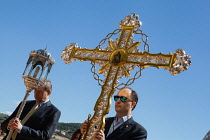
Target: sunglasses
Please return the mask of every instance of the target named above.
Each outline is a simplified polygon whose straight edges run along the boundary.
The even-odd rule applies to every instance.
[[[116,101],[120,98],[121,103],[122,102],[126,102],[127,100],[128,99],[132,101],[131,99],[123,96],[114,96],[114,100]]]

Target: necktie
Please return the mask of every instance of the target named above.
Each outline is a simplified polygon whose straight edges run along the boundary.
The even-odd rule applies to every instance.
[[[40,104],[36,103],[38,104],[33,105],[35,106],[33,107],[32,108],[29,112],[24,118],[21,122],[22,125],[26,124],[25,123],[33,114],[38,108]],[[16,129],[12,135],[12,140],[15,140],[18,132],[17,131]]]

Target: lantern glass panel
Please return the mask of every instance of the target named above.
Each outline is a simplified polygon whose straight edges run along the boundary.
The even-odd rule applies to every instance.
[[[44,70],[43,71],[41,79],[42,78],[47,78],[49,73],[50,73],[50,70],[52,66],[53,65],[47,62],[49,61],[47,61],[45,66],[46,66]]]
[[[32,78],[40,79],[42,73],[43,65],[41,61],[38,61],[32,68],[30,73],[29,76],[34,77]]]
[[[31,56],[28,60],[27,65],[26,63],[26,67],[23,73],[23,75],[29,75],[30,70],[32,66],[32,61]]]

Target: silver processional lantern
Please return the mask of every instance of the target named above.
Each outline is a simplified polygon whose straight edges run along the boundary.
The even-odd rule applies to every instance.
[[[55,61],[47,50],[47,49],[41,49],[37,50],[31,51],[29,58],[27,62],[26,67],[24,71],[22,76],[24,80],[24,84],[26,87],[26,93],[18,111],[16,115],[17,118],[20,118],[20,116],[23,110],[26,103],[26,101],[32,90],[38,88],[39,86],[44,84],[42,80],[43,79],[47,78],[49,74],[53,64],[55,63]],[[14,131],[12,130],[10,130],[6,140],[10,140]]]
[[[31,52],[29,58],[27,62],[26,67],[23,73],[24,83],[27,88],[27,90],[32,90],[42,84],[42,79],[47,78],[49,74],[53,64],[55,63],[55,61],[52,57],[50,53],[45,49],[44,50],[40,49],[41,50],[35,50]]]

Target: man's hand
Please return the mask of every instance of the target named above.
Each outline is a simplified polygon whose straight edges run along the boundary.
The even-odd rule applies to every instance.
[[[83,134],[87,131],[88,125],[88,121],[86,120],[85,119],[84,123],[81,124],[80,129],[81,133]]]
[[[103,131],[101,130],[97,131],[94,135],[94,140],[105,140],[105,135]],[[89,125],[87,120],[85,121],[81,124],[80,129],[81,133],[83,134],[87,131],[88,125]]]
[[[97,131],[94,135],[94,140],[105,140],[105,135],[103,131],[101,130]]]
[[[17,131],[21,130],[22,126],[21,122],[18,118],[14,117],[16,118],[11,119],[8,124],[8,128],[11,130],[17,130]]]

